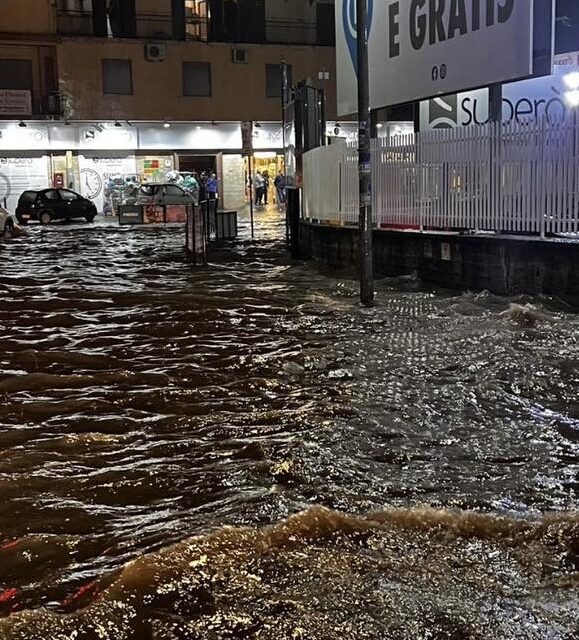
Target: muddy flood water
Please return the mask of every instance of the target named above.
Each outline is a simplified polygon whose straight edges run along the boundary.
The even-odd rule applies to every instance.
[[[257,239],[213,252],[209,269],[195,269],[185,260],[182,228],[120,228],[109,224],[36,227],[0,246],[0,640],[188,640],[249,639],[288,640],[575,640],[579,639],[579,315],[554,299],[502,299],[492,295],[429,290],[411,277],[377,281],[377,309],[360,309],[354,280],[289,261],[280,238],[284,227],[274,214],[264,214]]]

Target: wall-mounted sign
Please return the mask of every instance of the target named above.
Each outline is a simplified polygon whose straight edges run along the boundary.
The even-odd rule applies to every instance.
[[[50,181],[48,169],[48,160],[47,156],[34,157],[12,158],[0,157],[0,205],[3,205],[5,199],[8,211],[14,211],[17,205],[18,199],[22,192],[28,189],[41,189],[50,187]]]
[[[79,155],[80,183],[80,193],[94,202],[99,212],[103,211],[108,214],[112,214],[115,206],[129,196],[138,182],[136,160],[134,155],[111,157],[91,157]]]
[[[503,101],[502,117],[504,122],[530,122],[554,124],[567,118],[574,108],[566,101],[565,96],[568,91],[566,76],[579,73],[579,53],[571,53],[555,57],[552,75],[502,85]],[[460,93],[420,102],[420,129],[424,131],[487,123],[489,116],[489,93],[487,88],[478,90]]]
[[[370,26],[368,40],[370,79],[370,102],[372,108],[379,108],[528,77],[539,72],[538,60],[550,62],[553,42],[553,0],[387,0],[379,2],[367,0]],[[356,0],[336,0],[336,43],[338,78],[338,113],[344,115],[357,111]],[[535,20],[535,4],[539,13]]]
[[[92,149],[96,150],[123,149],[130,150],[138,148],[138,137],[136,128],[130,127],[116,127],[107,123],[107,125],[91,126],[83,126],[79,127],[79,138],[78,149]]]
[[[32,106],[31,91],[27,90],[14,90],[0,89],[0,115],[5,116],[19,116],[24,117],[32,115]]]

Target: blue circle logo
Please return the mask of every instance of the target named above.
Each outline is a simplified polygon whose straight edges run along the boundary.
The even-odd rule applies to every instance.
[[[344,32],[355,73],[357,73],[357,23],[356,0],[343,0],[342,13]],[[367,4],[368,18],[368,36],[370,33],[373,14],[373,0],[366,0]]]

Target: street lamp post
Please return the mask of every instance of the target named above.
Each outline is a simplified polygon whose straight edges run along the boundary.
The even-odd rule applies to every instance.
[[[358,139],[359,181],[359,225],[360,247],[360,295],[361,303],[366,306],[374,306],[374,289],[372,237],[373,231],[371,169],[371,138],[369,92],[368,55],[368,17],[367,0],[356,0],[357,32],[357,59],[359,135]]]

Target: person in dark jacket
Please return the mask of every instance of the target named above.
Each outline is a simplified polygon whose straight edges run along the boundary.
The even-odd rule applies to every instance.
[[[263,191],[264,205],[268,205],[269,188],[270,184],[269,175],[267,170],[265,170],[262,174],[264,181]]]
[[[286,179],[284,173],[280,170],[279,173],[276,177],[274,181],[274,185],[276,189],[277,197],[277,202],[279,206],[285,204],[286,194],[285,192],[286,188]]]

